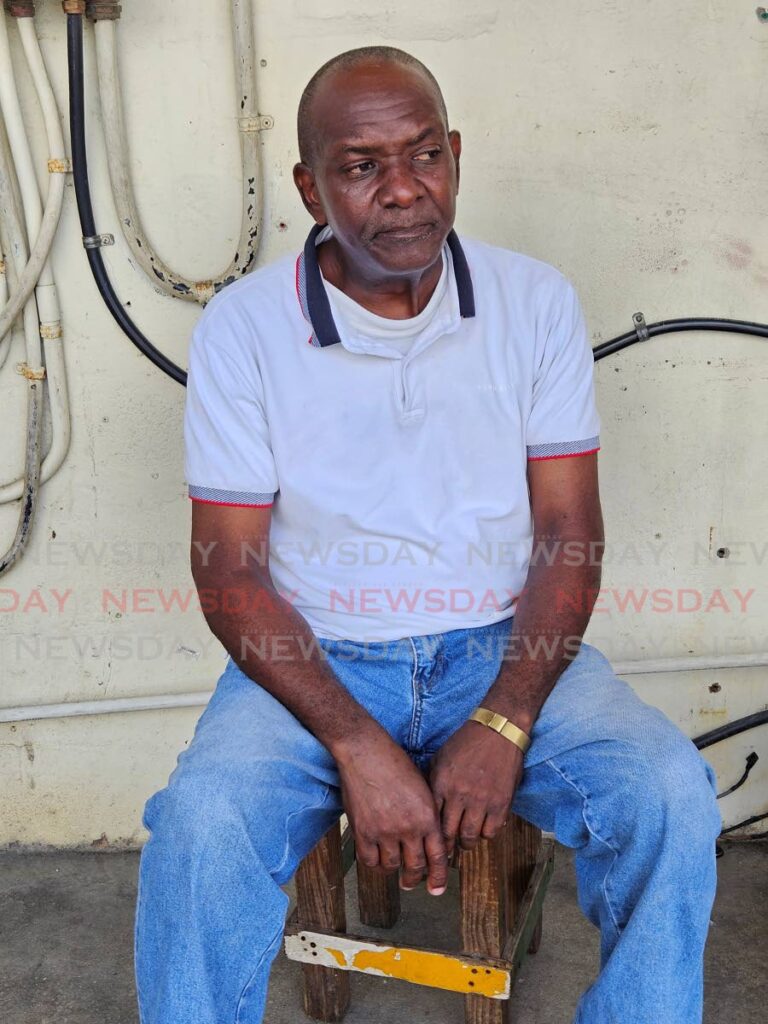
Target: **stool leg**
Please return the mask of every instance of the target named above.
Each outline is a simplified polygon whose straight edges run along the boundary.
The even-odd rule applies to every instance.
[[[509,857],[507,850],[507,827],[493,840],[481,840],[473,850],[461,852],[459,865],[460,877],[461,925],[462,946],[465,952],[499,957],[502,953],[507,933],[507,864]],[[465,1024],[509,1024],[509,1002],[468,994],[465,998]]]
[[[358,901],[360,921],[369,926],[381,928],[391,928],[397,921],[400,914],[399,872],[385,874],[380,870],[368,867],[357,860]]]
[[[508,880],[507,897],[507,922],[510,931],[514,928],[522,901],[535,864],[541,842],[541,830],[517,815],[510,815],[507,825],[507,876]],[[542,926],[540,917],[529,947],[528,952],[535,953],[540,946]]]
[[[344,895],[344,877],[341,854],[341,834],[338,822],[302,861],[296,873],[296,884],[298,924],[302,927],[324,929],[345,932],[346,926]],[[303,978],[304,1010],[307,1015],[320,1021],[333,1022],[342,1020],[349,1006],[350,998],[350,973],[318,965],[302,964]]]

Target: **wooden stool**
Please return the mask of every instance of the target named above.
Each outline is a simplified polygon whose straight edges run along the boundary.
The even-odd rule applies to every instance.
[[[301,863],[296,874],[297,907],[286,924],[285,955],[303,964],[304,1010],[311,1018],[329,1022],[342,1020],[350,1004],[349,970],[378,975],[465,994],[465,1017],[467,1024],[509,1024],[508,1002],[515,977],[528,952],[535,953],[540,942],[543,898],[554,864],[554,841],[542,840],[540,830],[513,814],[504,829],[494,840],[483,840],[470,852],[457,851],[453,863],[460,871],[461,927],[462,953],[452,953],[430,948],[390,944],[346,933],[344,877],[355,858],[352,832],[347,828],[342,836],[338,822]],[[397,872],[387,875],[357,862],[359,913],[364,924],[385,929],[394,925],[400,914],[400,892]]]

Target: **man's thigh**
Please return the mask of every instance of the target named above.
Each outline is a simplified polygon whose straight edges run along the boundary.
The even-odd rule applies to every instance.
[[[246,676],[230,658],[196,727],[190,745],[181,751],[166,785],[150,797],[144,808],[143,823],[151,832],[162,832],[166,836],[200,833],[201,842],[211,840],[237,823],[249,833],[255,851],[269,872],[287,881],[294,861],[301,859],[341,813],[338,770],[326,748],[280,702]]]
[[[544,704],[532,730],[523,779],[511,808],[573,847],[583,846],[597,835],[617,847],[629,841],[639,827],[673,829],[675,816],[685,816],[687,828],[696,823],[714,840],[721,824],[715,800],[716,775],[688,737],[659,709],[644,702],[627,683],[617,677],[604,654],[584,643],[578,656],[562,674]]]

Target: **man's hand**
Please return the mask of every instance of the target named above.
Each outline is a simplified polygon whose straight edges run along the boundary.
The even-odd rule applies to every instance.
[[[480,723],[468,720],[449,738],[433,759],[430,771],[430,783],[441,817],[443,835],[447,845],[448,857],[452,855],[457,837],[462,849],[469,850],[482,838],[494,838],[507,820],[514,795],[523,773],[523,753],[512,742]]]
[[[408,756],[379,726],[343,744],[343,750],[335,754],[341,778],[342,801],[354,835],[357,858],[366,866],[379,867],[388,872],[401,868],[400,886],[404,889],[414,888],[427,872],[427,889],[433,895],[441,895],[446,888],[448,859],[438,813],[430,787]]]

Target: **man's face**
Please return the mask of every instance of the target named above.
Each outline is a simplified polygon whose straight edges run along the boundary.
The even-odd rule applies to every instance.
[[[374,276],[415,274],[434,264],[454,223],[461,144],[458,132],[447,132],[436,91],[420,72],[394,64],[372,64],[333,74],[323,82],[311,105],[317,140],[311,168],[299,163],[293,173],[305,205],[318,223],[330,225],[347,261]]]

